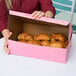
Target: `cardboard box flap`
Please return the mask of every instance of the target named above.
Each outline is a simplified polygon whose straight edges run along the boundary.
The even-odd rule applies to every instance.
[[[66,26],[70,24],[69,23],[68,21],[59,20],[51,18],[41,17],[43,18],[37,19],[36,20],[47,22],[58,24]],[[14,11],[10,10],[9,13],[11,15],[22,17],[31,19],[35,19],[30,15],[32,14],[30,14],[19,12]]]

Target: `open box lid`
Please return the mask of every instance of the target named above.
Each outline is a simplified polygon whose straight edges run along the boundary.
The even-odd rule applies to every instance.
[[[52,18],[41,17],[40,19],[35,19],[35,20],[43,21],[53,23],[62,25],[66,26],[69,25],[69,21],[65,21]],[[32,16],[31,14],[30,14],[19,12],[14,11],[10,10],[9,13],[11,15],[17,16],[30,19],[34,19]]]

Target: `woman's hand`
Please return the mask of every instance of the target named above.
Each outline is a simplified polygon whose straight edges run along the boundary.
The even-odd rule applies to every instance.
[[[53,18],[54,15],[53,14],[51,11],[46,11],[45,13],[45,17],[52,18]]]
[[[50,11],[46,11],[45,13],[40,11],[35,11],[32,13],[32,17],[36,19],[39,19],[44,16],[45,17],[52,18],[53,17],[53,13]]]
[[[8,30],[9,29],[4,29],[2,32],[3,37],[6,39],[8,39],[12,34],[13,33]]]
[[[4,48],[5,52],[9,54],[8,43],[8,38],[12,35],[12,31],[11,33],[8,29],[4,29],[2,32],[3,36],[5,39],[4,44]]]
[[[35,11],[32,13],[32,17],[36,19],[39,19],[44,16],[44,12],[39,11]]]

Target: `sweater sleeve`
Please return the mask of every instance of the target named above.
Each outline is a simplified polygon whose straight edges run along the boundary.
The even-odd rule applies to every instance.
[[[47,11],[51,11],[54,15],[55,16],[56,11],[54,6],[53,5],[52,1],[50,0],[39,0],[40,2],[41,7],[41,11],[46,12]]]
[[[7,29],[8,21],[8,11],[6,7],[5,1],[3,0],[1,1],[0,2],[0,33],[3,29]]]

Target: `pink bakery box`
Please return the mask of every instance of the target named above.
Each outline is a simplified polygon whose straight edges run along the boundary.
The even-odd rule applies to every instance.
[[[35,19],[30,15],[32,14],[23,13],[14,11],[10,11],[9,13],[9,17],[8,26],[9,30],[13,32],[12,36],[9,38],[8,42],[8,46],[10,53],[10,54],[22,56],[34,58],[45,60],[57,62],[62,63],[66,63],[68,58],[68,53],[71,46],[72,30],[72,28],[69,22],[55,19],[51,18],[47,18],[43,17],[39,19]],[[44,46],[34,45],[26,43],[19,42],[17,41],[17,37],[19,33],[23,33],[21,32],[27,32],[33,35],[36,35],[41,33],[45,33],[49,34],[54,33],[63,33],[66,37],[67,35],[69,43],[68,46],[65,48],[55,48]]]

